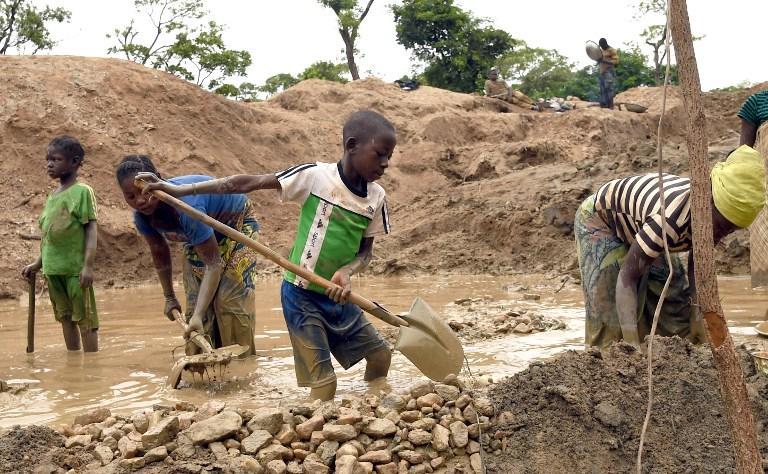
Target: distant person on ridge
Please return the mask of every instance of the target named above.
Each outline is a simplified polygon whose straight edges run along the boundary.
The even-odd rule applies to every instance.
[[[326,290],[290,272],[285,272],[281,290],[283,312],[292,345],[298,386],[311,388],[310,397],[328,401],[335,396],[337,380],[331,360],[332,354],[345,370],[365,359],[366,365],[364,378],[367,382],[387,376],[391,360],[390,348],[356,305],[347,301],[352,285],[350,276],[363,270],[372,258],[374,237],[390,232],[384,188],[374,182],[382,177],[389,165],[396,143],[395,129],[388,120],[376,112],[365,110],[351,114],[343,128],[343,156],[337,163],[304,163],[273,174],[259,175],[237,175],[211,181],[189,184],[160,181],[153,175],[144,173],[136,176],[149,182],[145,191],[161,190],[178,197],[196,193],[201,194],[245,193],[265,189],[273,189],[279,192],[281,200],[299,203],[301,207],[296,238],[288,260],[334,282],[338,288]]]
[[[67,350],[76,351],[82,347],[84,352],[97,352],[99,323],[93,286],[94,261],[97,245],[97,206],[95,194],[91,187],[78,181],[78,172],[83,163],[85,152],[79,141],[73,137],[62,135],[53,139],[48,146],[46,157],[48,177],[59,180],[60,184],[47,198],[39,222],[41,232],[40,257],[22,270],[22,275],[31,281],[41,268],[46,280],[55,318],[61,325]]]
[[[768,122],[768,90],[763,90],[752,95],[745,100],[737,116],[741,119],[741,126],[740,145],[745,145],[753,147],[756,143],[758,131],[764,123]]]
[[[496,98],[524,108],[533,108],[534,102],[531,98],[519,91],[510,89],[504,81],[499,78],[498,68],[494,67],[489,70],[488,79],[485,81],[484,90],[486,97]]]
[[[600,107],[613,109],[613,102],[616,91],[616,78],[615,67],[619,61],[618,53],[614,48],[609,46],[606,38],[600,38],[599,45],[603,54],[602,58],[598,61],[599,67],[600,101]]]
[[[665,217],[660,215],[658,175],[653,173],[610,181],[599,188],[596,193],[586,198],[576,212],[574,229],[586,311],[585,345],[606,348],[616,341],[622,340],[638,347],[650,332],[653,316],[668,273],[663,247],[662,222],[666,222],[667,241],[671,255],[673,275],[658,323],[657,334],[663,336],[681,336],[695,342],[704,342],[706,338],[700,318],[691,305],[691,296],[695,304],[695,287],[692,255],[690,193],[690,179],[668,174],[664,175]],[[712,214],[713,236],[715,244],[737,229],[749,227],[765,204],[765,170],[762,156],[753,148],[743,145],[731,152],[725,161],[715,165],[710,174],[713,200]],[[689,251],[687,279],[677,253]]]

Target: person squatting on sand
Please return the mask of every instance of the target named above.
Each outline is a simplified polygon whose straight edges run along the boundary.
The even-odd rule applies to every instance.
[[[658,174],[648,174],[609,181],[594,194],[586,198],[576,212],[574,230],[585,301],[586,319],[585,345],[604,348],[621,339],[637,347],[650,332],[653,315],[668,273],[664,256],[659,199]],[[700,317],[690,303],[691,296],[695,296],[692,243],[691,238],[690,179],[669,174],[664,174],[665,216],[668,246],[671,253],[673,277],[661,312],[657,330],[657,335],[685,337],[695,342],[703,342],[706,338]],[[713,236],[715,244],[737,229],[749,227],[765,204],[765,173],[762,155],[750,147],[744,145],[731,152],[726,160],[715,165],[710,176],[713,200],[712,214]],[[689,251],[687,279],[678,253]]]
[[[138,173],[149,173],[160,176],[150,158],[144,155],[128,155],[123,158],[116,169],[116,177],[126,202],[134,209],[134,225],[148,244],[165,299],[164,314],[173,321],[173,310],[181,310],[172,285],[172,260],[168,241],[184,242],[183,279],[187,302],[186,318],[188,322],[187,335],[193,330],[208,334],[214,348],[237,344],[251,348],[243,356],[254,354],[255,300],[254,289],[256,254],[253,250],[216,232],[208,226],[180,212],[149,194],[143,193],[134,183]],[[252,238],[257,238],[259,228],[250,202],[244,194],[230,194],[224,195],[200,194],[183,198],[185,203]],[[207,175],[186,175],[168,179],[168,183],[176,185],[198,184],[213,180]],[[187,343],[187,354],[193,354],[199,350],[193,343]]]
[[[396,145],[396,134],[393,125],[381,115],[372,111],[360,111],[350,115],[343,128],[343,157],[336,163],[310,163],[297,165],[274,174],[260,175],[237,175],[201,183],[187,184],[160,181],[148,174],[140,174],[137,178],[151,181],[146,190],[162,190],[172,195],[243,193],[264,189],[277,189],[282,201],[296,202],[302,205],[295,240],[289,258],[295,264],[300,265],[335,283],[339,287],[326,291],[290,272],[285,272],[281,290],[281,302],[293,349],[298,386],[311,388],[310,397],[325,400],[333,399],[336,389],[336,377],[331,361],[331,353],[346,370],[366,358],[365,381],[387,376],[391,360],[391,349],[357,306],[347,301],[351,288],[351,276],[365,268],[371,260],[375,236],[390,232],[384,189],[375,182],[385,173]]]
[[[40,257],[22,270],[22,275],[29,280],[34,279],[36,273],[41,269],[46,280],[55,318],[62,326],[65,343],[68,350],[76,351],[81,349],[81,339],[84,352],[97,352],[99,323],[93,287],[94,260],[97,246],[97,207],[95,193],[91,187],[78,181],[78,170],[82,165],[85,153],[79,141],[71,136],[63,135],[53,139],[48,146],[46,156],[48,177],[59,180],[60,184],[47,198],[38,222],[41,230]]]

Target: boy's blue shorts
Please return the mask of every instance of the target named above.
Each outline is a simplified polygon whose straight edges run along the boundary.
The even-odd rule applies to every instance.
[[[361,309],[352,303],[338,304],[323,294],[300,288],[284,280],[281,289],[281,302],[293,349],[297,382],[299,386],[316,388],[324,386],[335,381],[336,377],[331,361],[331,353],[343,368],[347,369],[374,352],[389,347],[374,327],[364,316]]]

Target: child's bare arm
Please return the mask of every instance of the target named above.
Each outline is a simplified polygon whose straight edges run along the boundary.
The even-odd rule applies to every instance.
[[[84,261],[83,267],[80,274],[80,284],[82,288],[87,288],[91,286],[93,282],[93,264],[95,257],[98,239],[97,236],[97,221],[91,219],[85,226],[85,238]]]
[[[136,176],[136,180],[142,180],[148,183],[145,188],[145,192],[156,190],[160,190],[176,197],[197,194],[243,194],[262,189],[282,189],[276,176],[272,174],[260,175],[235,175],[224,178],[189,184],[176,185],[160,180],[154,175],[150,173],[140,173]]]
[[[334,283],[340,287],[326,290],[326,295],[338,303],[342,303],[346,302],[351,291],[351,275],[360,272],[369,265],[373,255],[373,247],[374,237],[368,237],[362,239],[358,253],[355,258],[348,264],[342,267],[336,271],[331,280]]]
[[[172,260],[169,246],[163,237],[156,235],[146,235],[145,239],[149,246],[153,261],[163,292],[165,300],[164,314],[173,321],[172,310],[174,309],[181,310],[181,306],[176,297],[172,281]]]
[[[34,279],[35,274],[42,268],[42,258],[43,257],[39,256],[36,261],[29,265],[25,266],[22,270],[22,276],[27,279],[30,280]]]

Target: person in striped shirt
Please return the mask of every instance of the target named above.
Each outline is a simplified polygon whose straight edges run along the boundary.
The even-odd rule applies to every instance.
[[[281,292],[281,302],[293,349],[298,386],[311,387],[310,397],[323,400],[333,399],[336,389],[336,376],[331,361],[332,354],[345,370],[366,359],[365,381],[386,377],[391,361],[391,349],[357,306],[347,301],[351,290],[351,275],[364,269],[372,259],[373,243],[376,236],[389,233],[389,222],[384,189],[375,182],[385,173],[396,145],[395,129],[388,120],[376,112],[365,110],[351,114],[343,128],[343,158],[336,163],[307,163],[291,167],[275,174],[259,175],[238,175],[200,183],[178,185],[156,180],[152,175],[138,175],[138,179],[153,181],[145,190],[161,190],[178,197],[190,194],[217,194],[246,193],[262,189],[278,189],[282,200],[300,203],[301,209],[296,236],[289,260],[335,283],[337,287],[327,291],[291,272],[285,272]]]
[[[700,319],[690,304],[691,295],[695,294],[692,253],[689,253],[687,278],[679,254],[691,250],[690,179],[670,174],[663,175],[665,214],[661,216],[659,174],[647,174],[613,180],[600,187],[596,193],[585,199],[576,213],[574,229],[585,300],[586,318],[585,345],[606,348],[619,339],[638,347],[650,330],[654,312],[669,271],[664,256],[663,226],[671,255],[673,276],[662,309],[657,330],[657,335],[686,337],[695,342],[703,342],[705,338]],[[736,229],[748,227],[764,206],[765,174],[762,155],[750,147],[741,146],[730,154],[725,162],[717,164],[711,172],[713,203],[712,211],[713,237],[716,243]]]
[[[741,124],[740,145],[744,144],[753,147],[757,138],[757,133],[762,124],[768,121],[768,90],[764,90],[754,94],[747,98],[739,111],[738,116],[741,120]]]

